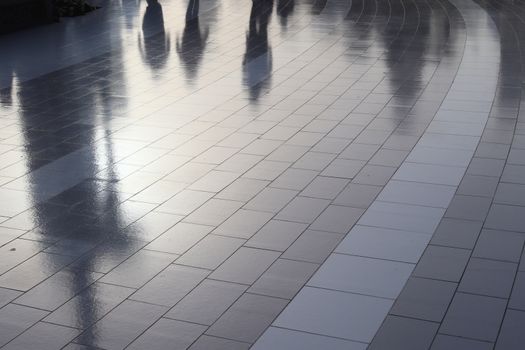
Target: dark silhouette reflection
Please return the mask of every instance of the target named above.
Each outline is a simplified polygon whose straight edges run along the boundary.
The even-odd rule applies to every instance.
[[[28,228],[33,227],[25,236],[42,250],[49,248],[51,253],[39,253],[40,270],[34,276],[28,274],[25,283],[37,285],[42,276],[56,278],[51,287],[56,288],[56,295],[70,294],[76,296],[65,305],[61,312],[61,321],[70,326],[85,330],[80,339],[82,345],[97,346],[97,328],[89,328],[114,307],[114,295],[116,288],[94,283],[94,272],[104,272],[122,262],[122,257],[128,256],[140,248],[138,241],[133,239],[140,229],[140,225],[129,226],[133,219],[133,208],[122,202],[118,187],[120,178],[114,155],[126,145],[115,145],[111,137],[111,123],[114,116],[124,115],[127,108],[128,96],[123,47],[116,47],[114,51],[88,60],[93,66],[72,66],[26,82],[12,82],[9,88],[1,89],[0,104],[4,107],[15,104],[20,125],[21,148],[24,152],[24,164],[27,177],[29,197],[34,206],[22,215],[26,218]],[[108,20],[106,28],[100,28],[101,33],[106,33],[110,36],[120,36],[122,28]],[[54,273],[68,265],[67,274]],[[18,67],[14,66],[12,76],[16,78]]]
[[[165,33],[162,5],[156,0],[147,0],[147,7],[144,14],[142,25],[142,34],[139,34],[139,50],[144,61],[151,67],[153,71],[157,71],[165,67],[170,54],[170,41],[169,34]]]
[[[203,58],[204,53],[210,30],[208,25],[203,29],[201,28],[199,18],[199,0],[189,0],[186,16],[186,23],[181,38],[177,38],[176,49],[184,68],[188,82],[193,82],[198,73],[198,69]]]
[[[246,45],[246,52],[243,61],[243,84],[249,88],[251,100],[257,100],[263,89],[269,86],[271,82],[270,78],[270,74],[272,70],[272,54],[268,39],[268,27],[273,9],[273,0],[253,0],[249,23],[249,30],[247,34]]]
[[[325,7],[327,2],[327,0],[313,0],[312,8],[311,12],[315,15],[320,14]]]
[[[288,17],[293,13],[295,5],[295,0],[278,0],[277,5],[277,14],[279,17],[281,26],[286,27],[288,23]]]

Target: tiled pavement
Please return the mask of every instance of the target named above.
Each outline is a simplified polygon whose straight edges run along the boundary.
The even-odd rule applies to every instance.
[[[525,5],[520,2],[469,0],[260,0],[242,2],[230,0],[155,1],[102,1],[103,8],[84,17],[0,37],[0,348],[5,349],[258,349],[405,349],[488,349],[509,350],[525,348],[525,270],[521,262],[525,240],[525,116],[521,110],[525,60]]]

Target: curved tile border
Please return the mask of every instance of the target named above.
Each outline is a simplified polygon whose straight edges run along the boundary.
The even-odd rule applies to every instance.
[[[452,0],[452,4],[458,9],[465,22],[467,34],[463,58],[453,82],[442,104],[421,138],[396,173],[346,237],[317,272],[257,342],[252,349],[290,349],[300,343],[302,348],[347,349],[365,349],[374,336],[413,270],[416,262],[425,249],[460,183],[473,156],[487,121],[496,90],[499,70],[500,50],[499,37],[495,25],[482,8],[471,2]],[[460,98],[469,93],[477,93],[484,97],[482,101],[470,102]],[[445,59],[441,64],[447,64]]]

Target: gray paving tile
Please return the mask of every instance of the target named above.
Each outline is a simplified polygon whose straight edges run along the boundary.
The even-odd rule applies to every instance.
[[[171,348],[186,349],[206,330],[205,326],[163,318],[161,318],[128,346],[127,349],[164,349]]]
[[[506,304],[506,300],[490,297],[457,293],[452,302],[439,331],[440,333],[462,337],[493,342],[496,340],[501,322],[502,322]]]
[[[486,158],[503,159],[507,158],[510,146],[506,144],[495,143],[481,142],[478,147],[476,151],[476,157]]]
[[[130,299],[141,302],[171,307],[177,303],[209,274],[209,271],[195,268],[176,265],[170,265],[131,296]]]
[[[228,236],[246,239],[251,237],[272,218],[274,214],[265,212],[240,209],[223,223],[213,231],[213,233]]]
[[[460,219],[473,220],[483,221],[488,213],[492,200],[491,198],[478,197],[468,196],[456,195],[452,200],[445,214],[445,217]]]
[[[271,323],[276,316],[283,310],[287,303],[286,300],[269,297],[265,296],[249,294],[245,294],[235,302],[229,310],[227,311],[207,330],[206,334],[213,335],[234,340],[253,343],[264,331]]]
[[[211,171],[188,187],[188,189],[197,191],[216,192],[220,191],[232,183],[236,179],[239,177],[239,173],[230,172],[224,171]]]
[[[429,245],[421,258],[414,271],[414,276],[419,277],[430,278],[454,282],[459,282],[469,259],[470,251],[462,249]]]
[[[216,198],[241,201],[246,202],[252,198],[268,185],[269,181],[246,178],[239,178],[223,190],[216,195]]]
[[[208,277],[213,279],[244,284],[253,284],[275,260],[279,257],[280,253],[266,250],[242,247],[238,250]]]
[[[455,283],[415,277],[410,277],[400,294],[397,298],[390,312],[391,314],[436,322],[441,322],[453,297],[456,290],[457,284]]]
[[[295,222],[308,223],[312,223],[324,210],[330,203],[329,200],[314,198],[298,196],[296,197],[274,217],[279,220],[283,220]]]
[[[498,178],[496,177],[479,176],[471,175],[466,175],[463,179],[458,189],[457,194],[461,195],[474,196],[479,196],[492,198],[495,192],[498,185]]]
[[[299,223],[277,220],[271,220],[251,238],[247,241],[246,246],[265,249],[269,249],[279,251],[285,251],[301,234],[306,229],[308,225],[304,223]]]
[[[443,215],[444,210],[440,208],[425,207],[396,203],[383,202],[375,201],[363,215],[359,221],[360,225],[380,227],[424,233],[432,234],[438,225]]]
[[[332,204],[354,207],[359,208],[367,208],[374,200],[381,191],[381,187],[377,186],[366,185],[350,183],[337,197]]]
[[[520,184],[504,183],[500,183],[498,187],[496,194],[494,197],[494,203],[513,205],[521,206],[525,206],[525,185]]]
[[[392,260],[401,262],[414,263],[418,262],[430,239],[429,235],[412,232],[356,225],[349,233],[339,245],[335,251],[340,253],[382,259]]]
[[[73,257],[43,253],[39,253],[26,261],[0,276],[0,287],[1,287],[23,291],[27,291],[70,264],[74,259]]]
[[[275,326],[284,328],[362,342],[369,343],[379,328],[392,304],[392,301],[385,299],[317,288],[306,287],[301,290],[286,309],[282,312],[274,323]]]
[[[5,245],[0,248],[0,273],[4,273],[40,252],[44,248],[40,242],[30,241],[22,239],[16,239]]]
[[[205,203],[184,219],[185,222],[213,226],[218,226],[239,209],[243,204],[242,202],[217,199],[211,199]]]
[[[392,167],[383,166],[375,165],[365,165],[361,170],[355,177],[353,180],[354,183],[382,186],[386,185],[386,184],[398,168]]]
[[[485,225],[487,228],[507,230],[510,231],[525,232],[525,207],[502,205],[497,204],[492,206],[487,217]]]
[[[334,153],[339,153],[332,149],[336,146],[327,145],[323,146],[323,140],[312,150],[318,150],[318,152],[310,151],[306,153],[298,160],[293,164],[293,168],[303,169],[307,169],[317,171],[322,171],[325,167],[329,165],[336,156],[335,154],[331,154],[327,151],[334,151]],[[332,139],[337,141],[339,143],[345,141],[341,139]],[[328,143],[326,137],[324,140]]]
[[[211,349],[218,350],[248,350],[251,344],[248,343],[240,342],[227,339],[203,335],[188,349],[193,350],[207,350]]]
[[[438,323],[395,316],[387,316],[368,348],[369,350],[378,349],[428,349],[430,346],[439,327]]]
[[[367,161],[370,160],[379,149],[381,146],[377,145],[353,143],[346,147],[344,151],[339,154],[339,157],[345,159],[350,159]]]
[[[523,246],[525,242],[525,237],[521,233],[506,231],[482,230],[472,256],[476,257],[514,262],[519,262]]]
[[[216,167],[214,170],[226,172],[231,173],[228,175],[223,175],[218,179],[222,180],[218,183],[221,185],[228,183],[231,178],[237,178],[240,174],[244,173],[260,162],[264,158],[261,156],[245,154],[236,154],[231,157]],[[216,172],[212,171],[198,181],[202,183],[205,178],[209,178],[211,181],[205,186],[213,186],[208,188],[203,188],[200,190],[215,190],[219,187],[211,177],[210,179],[209,175]],[[237,176],[231,175],[236,172]],[[192,187],[196,185],[198,183],[194,183]]]
[[[338,254],[332,254],[309,281],[308,286],[318,287],[385,298],[396,298],[412,272],[414,265],[410,264],[376,259]]]
[[[451,336],[446,335],[438,334],[430,350],[447,350],[451,349],[474,350],[488,350],[493,349],[494,344],[493,343]]]
[[[262,191],[245,205],[244,209],[277,213],[283,208],[296,196],[298,192],[293,190],[289,190],[273,188],[267,188]]]
[[[209,233],[214,227],[189,223],[179,223],[160,236],[155,240],[146,246],[146,249],[149,249],[174,254],[182,254],[192,247]]]
[[[206,279],[185,297],[165,315],[165,317],[206,325],[212,325],[243,293],[248,287],[239,284],[210,280]]]
[[[309,227],[313,230],[341,233],[347,233],[358,220],[363,213],[364,210],[356,208],[334,205],[329,205],[326,209]]]
[[[79,336],[74,342],[90,345],[101,348],[108,349],[122,349],[129,345],[132,341],[152,325],[156,321],[160,318],[167,308],[156,305],[147,304],[128,300],[118,306],[103,318]],[[92,334],[97,334],[97,337],[93,337]]]
[[[51,277],[25,293],[15,300],[17,304],[53,311],[83,289],[93,283],[103,275],[86,271],[78,271],[66,269],[60,271]],[[80,275],[82,275],[82,279],[79,280]]]
[[[14,304],[10,304],[0,309],[0,346],[3,346],[16,337],[28,329],[33,325],[46,316],[48,312],[29,307],[22,306]]]
[[[394,202],[417,205],[430,206],[443,208],[447,208],[456,191],[456,187],[450,186],[401,181],[391,180],[384,188],[378,197],[379,201]]]
[[[505,161],[497,159],[481,158],[474,157],[469,165],[467,170],[467,174],[472,175],[491,176],[495,177],[499,177],[502,173],[503,169],[505,165]]]
[[[141,250],[104,276],[100,281],[106,283],[118,285],[133,288],[139,288],[174,261],[178,257],[176,255],[153,251]]]
[[[208,269],[216,269],[221,264],[241,246],[242,246],[246,240],[229,237],[227,237],[210,234],[204,238],[198,243],[177,259],[176,263],[179,264]]]
[[[476,258],[472,258],[469,262],[459,285],[458,291],[475,294],[504,298],[509,298],[514,281],[515,275],[517,268],[517,264],[513,263],[496,261]]]
[[[515,165],[510,165],[510,164],[505,166],[503,173],[501,177],[501,181],[504,182],[512,183],[525,184],[525,166]]]
[[[395,180],[412,181],[416,182],[436,184],[455,186],[459,184],[465,172],[465,168],[461,167],[457,167],[437,165],[404,162],[392,178]]]
[[[163,212],[182,215],[188,215],[207,201],[211,198],[213,194],[209,192],[183,190],[157,208],[158,211]]]
[[[392,167],[399,167],[403,162],[408,154],[408,151],[399,150],[385,149],[380,149],[372,158],[368,164],[377,165]]]
[[[22,292],[14,290],[2,288],[0,288],[0,309],[22,294]]]
[[[432,238],[431,243],[436,245],[440,245],[459,248],[473,249],[480,233],[483,222],[479,221],[474,221],[459,219],[443,218]]]
[[[518,271],[515,278],[511,296],[509,302],[509,308],[521,310],[525,310],[525,272],[521,271]]]
[[[51,350],[60,349],[76,337],[80,331],[72,328],[41,322],[39,322],[28,330],[5,346],[4,349],[19,350],[34,349]]]
[[[284,259],[278,259],[252,286],[248,291],[255,294],[259,294],[287,299],[292,299],[299,290],[313,274],[319,265],[306,262],[288,260]]]
[[[495,349],[507,349],[511,350],[523,348],[523,343],[525,340],[522,330],[523,323],[525,320],[525,312],[521,311],[513,310],[507,310],[496,345]]]
[[[417,145],[419,146],[415,147],[407,158],[407,162],[420,163],[442,165],[464,167],[468,165],[473,155],[472,151],[456,149],[433,148]]]
[[[297,190],[302,190],[319,174],[315,171],[310,170],[302,169],[289,168],[283,173],[275,180],[271,183],[271,187],[286,189]]]
[[[365,161],[353,160],[349,160],[337,158],[330,163],[320,175],[325,176],[343,178],[350,179],[354,178],[365,165]]]
[[[320,349],[333,350],[362,350],[366,349],[366,344],[341,339],[285,329],[274,327],[270,327],[259,339],[251,349],[258,350],[272,349],[279,350]]]
[[[283,253],[282,257],[287,259],[317,263],[322,263],[335,248],[343,237],[343,234],[328,232],[307,230],[302,233],[288,249]]]
[[[111,310],[122,302],[136,290],[134,289],[101,283],[95,283],[85,289],[60,307],[44,319],[47,322],[80,329],[86,329],[103,317]],[[85,307],[87,303],[94,307]]]
[[[344,179],[318,176],[301,192],[301,196],[325,199],[334,199],[343,189],[347,185],[348,181]]]

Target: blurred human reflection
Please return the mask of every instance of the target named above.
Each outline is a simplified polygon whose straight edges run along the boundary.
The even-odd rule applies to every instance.
[[[273,0],[252,0],[252,6],[249,23],[249,30],[247,34],[246,45],[246,52],[243,61],[243,84],[249,88],[251,100],[258,100],[262,90],[270,84],[270,75],[272,68],[272,55],[268,40],[268,27],[273,9]]]
[[[186,78],[189,83],[193,82],[198,73],[198,69],[202,60],[210,30],[208,24],[202,31],[199,20],[199,0],[189,0],[186,16],[186,23],[181,38],[177,37],[176,48],[186,74]]]
[[[288,23],[288,17],[293,13],[295,5],[295,0],[278,0],[277,5],[277,13],[279,17],[281,26],[286,27]]]
[[[169,35],[165,31],[162,7],[157,0],[147,0],[147,7],[144,14],[142,25],[142,33],[139,33],[139,49],[142,57],[145,62],[153,71],[157,71],[163,68],[166,64],[169,57],[170,49],[170,42]]]

